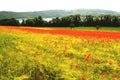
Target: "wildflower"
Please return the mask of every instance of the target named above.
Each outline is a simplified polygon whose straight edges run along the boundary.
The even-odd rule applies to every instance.
[[[98,59],[97,63],[100,64],[100,61]]]
[[[69,59],[72,57],[69,55],[65,56]]]
[[[79,79],[82,80],[87,80],[87,79],[83,77],[84,78]]]
[[[117,74],[114,75],[115,78],[119,78],[119,75]]]
[[[33,57],[36,58],[36,56]]]
[[[120,67],[120,63],[118,66]]]
[[[67,51],[67,47],[65,47],[64,50],[65,53]]]
[[[112,65],[112,62],[109,62],[110,65]]]
[[[59,57],[59,55],[57,54],[53,55],[56,57]]]
[[[88,54],[85,59],[87,62],[92,58],[92,55],[90,54]]]
[[[100,64],[101,63],[100,60],[95,60],[95,63]]]
[[[36,54],[38,54],[38,51],[36,51]]]
[[[60,40],[63,40],[65,38],[61,37],[60,36]]]
[[[38,64],[40,64],[40,61],[38,61]]]
[[[100,75],[105,76],[106,76],[106,73],[103,73]]]
[[[77,70],[79,67],[77,63],[75,67],[76,67]]]

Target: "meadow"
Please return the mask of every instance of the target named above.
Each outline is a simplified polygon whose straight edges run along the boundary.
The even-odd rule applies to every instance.
[[[113,32],[120,31],[120,27],[99,27],[99,30],[108,31],[113,31],[111,32],[115,31]],[[84,27],[75,27],[75,29],[82,30],[96,30],[96,27],[86,27],[82,26]]]
[[[69,29],[67,33],[55,34],[59,31],[58,30],[54,31],[50,31],[46,32],[45,30],[40,30],[28,28],[13,28],[9,27],[9,28],[4,27],[0,27],[0,80],[120,80],[120,32],[114,33],[116,32],[108,32],[108,33],[103,31],[104,34],[102,34],[102,31],[95,31],[94,34],[89,34],[93,32],[84,32],[84,36],[83,33],[82,31],[78,36],[78,33],[75,33],[74,30],[70,32],[70,36],[69,33]],[[71,35],[74,33],[75,35]]]

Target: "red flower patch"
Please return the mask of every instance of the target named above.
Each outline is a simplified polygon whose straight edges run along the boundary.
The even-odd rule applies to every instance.
[[[4,28],[13,29],[21,30],[25,31],[37,33],[44,33],[59,34],[71,35],[76,36],[86,36],[90,37],[105,38],[120,38],[120,32],[112,32],[98,31],[94,31],[80,30],[76,30],[62,29],[53,29],[55,28],[51,29],[42,29],[34,28],[26,27],[28,28],[24,27],[18,27],[8,26]],[[61,40],[64,38],[60,38]],[[105,41],[100,41],[103,42]],[[108,40],[107,42],[109,42]]]

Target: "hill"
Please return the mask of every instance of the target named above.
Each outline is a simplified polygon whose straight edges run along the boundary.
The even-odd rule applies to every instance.
[[[32,18],[38,16],[43,16],[41,17],[45,18],[60,17],[73,14],[79,14],[83,15],[90,14],[94,15],[105,14],[120,15],[120,12],[118,12],[107,10],[93,9],[78,9],[74,10],[51,10],[41,11],[27,12],[17,12],[5,11],[1,11],[0,14],[0,19],[11,18]]]

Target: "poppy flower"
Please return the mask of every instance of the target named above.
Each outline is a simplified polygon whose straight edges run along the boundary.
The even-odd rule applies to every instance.
[[[120,63],[118,66],[120,67]]]
[[[109,62],[110,65],[112,65],[112,62]]]
[[[119,75],[117,74],[114,75],[115,78],[119,78]]]
[[[40,61],[38,61],[38,64],[40,64]]]
[[[106,76],[106,73],[103,73],[100,75],[105,76]]]
[[[76,67],[77,70],[79,67],[77,63],[75,67]]]
[[[57,54],[53,55],[56,57],[59,57],[59,55]]]
[[[82,80],[87,80],[87,79],[83,77],[84,78],[79,79]]]
[[[86,54],[85,60],[88,62],[92,57],[91,53],[90,55],[89,53],[87,56]]]

